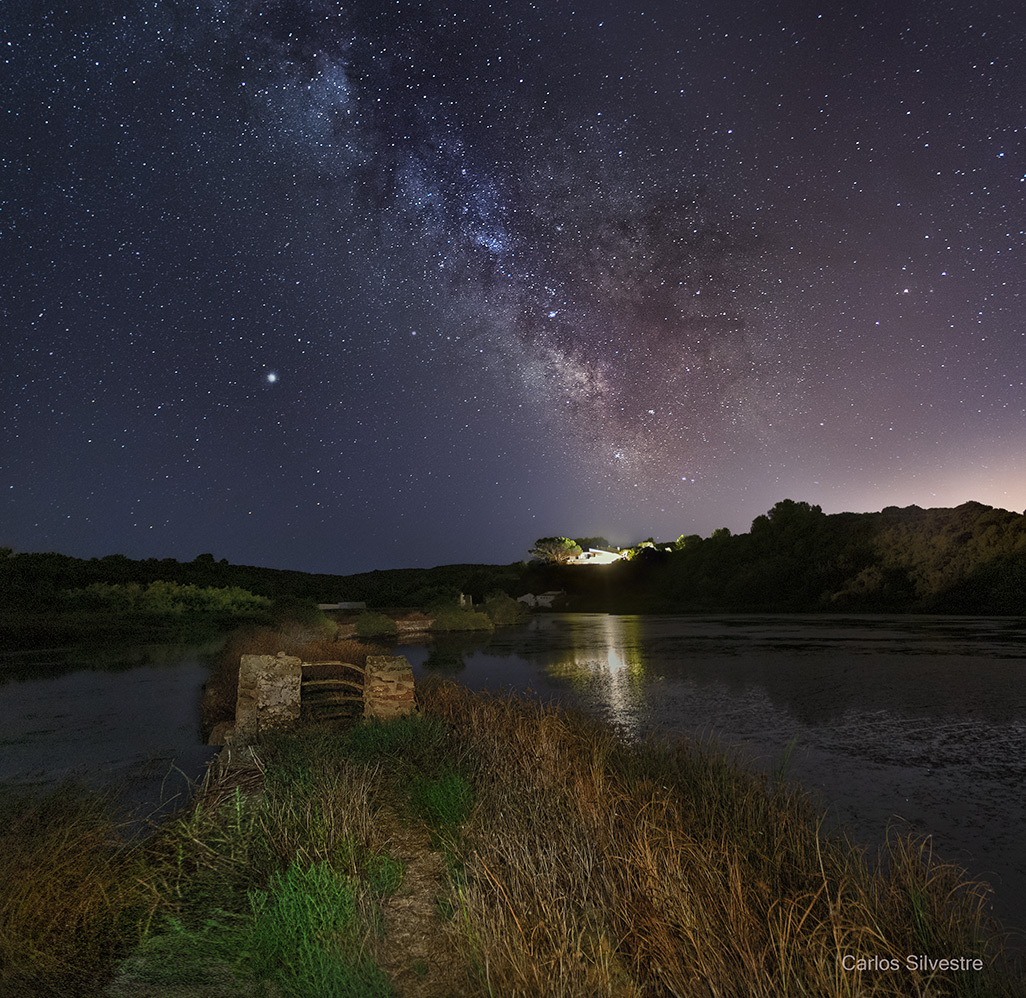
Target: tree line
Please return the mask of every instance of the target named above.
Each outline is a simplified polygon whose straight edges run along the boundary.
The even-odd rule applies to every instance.
[[[567,563],[585,547],[608,547],[603,538],[540,538],[534,546],[535,559],[506,565],[466,564],[333,575],[234,565],[205,553],[186,563],[170,559],[133,560],[118,554],[86,560],[54,553],[18,553],[0,548],[0,606],[10,611],[44,611],[66,606],[66,593],[99,584],[144,587],[159,581],[203,588],[235,588],[279,604],[362,601],[375,608],[418,607],[454,602],[460,593],[470,594],[478,604],[497,591],[512,596],[556,590],[564,593],[563,608],[615,612],[944,612],[982,614],[1026,614],[1026,516],[972,501],[953,508],[888,507],[880,512],[824,514],[819,506],[786,499],[755,519],[748,534],[717,530],[709,538],[686,534],[663,544],[650,539],[631,548],[629,560],[601,566],[580,566]]]

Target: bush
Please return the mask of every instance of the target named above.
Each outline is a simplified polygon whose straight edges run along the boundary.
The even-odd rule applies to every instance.
[[[200,587],[190,584],[184,585],[170,581],[155,581],[144,586],[137,583],[121,584],[94,583],[82,589],[66,590],[61,594],[65,609],[79,609],[145,616],[180,616],[186,614],[198,614],[222,617],[259,617],[265,615],[271,606],[270,600],[237,587]]]
[[[529,618],[530,612],[527,606],[503,592],[499,591],[489,595],[486,599],[484,605],[485,612],[496,627],[511,626],[524,622]]]
[[[398,628],[395,620],[382,613],[370,611],[364,611],[357,618],[355,624],[357,636],[361,638],[392,637],[398,637]]]
[[[494,626],[488,615],[479,611],[465,610],[457,606],[447,605],[432,607],[427,614],[434,619],[430,629],[434,631],[485,631],[492,630]]]

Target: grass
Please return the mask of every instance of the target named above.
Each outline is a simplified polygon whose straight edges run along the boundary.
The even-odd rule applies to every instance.
[[[428,776],[418,773],[414,774],[409,789],[409,800],[414,813],[421,817],[428,825],[438,840],[452,841],[457,831],[469,816],[474,800],[474,789],[459,773],[447,768],[435,776]]]
[[[96,994],[117,969],[112,997],[145,987],[173,998],[203,984],[225,994],[359,996],[439,994],[641,998],[666,995],[766,997],[1014,996],[1026,993],[1026,977],[1005,958],[1002,932],[985,914],[986,891],[931,855],[928,843],[891,833],[881,856],[871,857],[838,835],[826,835],[804,795],[778,777],[765,778],[707,745],[658,739],[626,744],[609,726],[557,710],[429,680],[419,685],[422,714],[338,730],[316,726],[262,740],[249,776],[208,784],[190,807],[139,844],[124,843],[103,801],[68,790],[49,801],[22,801],[5,813],[0,879],[7,889],[0,904],[0,965],[8,969],[0,994]],[[908,953],[982,958],[982,972],[918,972],[903,965]],[[846,955],[897,959],[900,972],[844,970]]]
[[[453,731],[454,750],[477,764],[470,774],[477,801],[461,832],[461,876],[452,886],[448,905],[456,914],[449,924],[465,954],[469,992],[525,995],[710,995],[781,996],[1022,994],[1026,978],[1004,966],[1001,931],[986,917],[984,890],[910,838],[890,837],[885,855],[875,862],[842,837],[825,836],[806,798],[788,785],[769,781],[709,748],[684,741],[625,745],[611,729],[587,719],[506,698],[471,694],[455,685],[438,683],[421,688],[422,709]],[[843,971],[841,961],[846,954],[903,957],[917,954],[981,956],[988,970],[970,975]]]
[[[267,890],[250,894],[253,915],[245,943],[250,947],[253,970],[259,979],[276,981],[284,994],[298,998],[350,998],[393,995],[392,988],[365,948],[365,920],[359,913],[360,889],[325,863],[305,868],[293,862],[284,872],[273,875]]]
[[[46,994],[53,987],[68,995],[91,994],[91,982],[110,960],[125,952],[138,938],[139,927],[147,924],[160,900],[140,848],[123,839],[112,799],[67,784],[48,796],[8,795],[0,805],[0,995]]]

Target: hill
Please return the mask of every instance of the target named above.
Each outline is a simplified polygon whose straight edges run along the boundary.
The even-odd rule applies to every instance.
[[[826,514],[817,506],[785,499],[754,520],[749,533],[735,535],[722,528],[709,537],[683,536],[674,542],[640,547],[632,559],[610,565],[583,566],[525,562],[508,565],[467,564],[334,575],[235,565],[206,553],[189,562],[164,559],[133,560],[119,554],[85,560],[54,553],[17,553],[0,548],[0,607],[14,613],[58,607],[63,593],[98,583],[144,585],[158,581],[205,587],[235,587],[280,603],[362,601],[372,607],[425,606],[468,593],[479,603],[490,592],[501,590],[515,597],[527,592],[563,591],[565,609],[617,612],[922,612],[988,614],[1026,614],[1026,516],[970,501],[955,508],[888,507],[879,512]]]

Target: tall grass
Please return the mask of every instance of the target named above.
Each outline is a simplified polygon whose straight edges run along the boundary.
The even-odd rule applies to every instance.
[[[452,933],[467,955],[468,989],[499,995],[577,996],[720,995],[728,996],[1013,995],[1026,993],[1023,979],[1002,968],[1002,935],[985,913],[983,888],[966,882],[960,870],[936,861],[920,841],[890,836],[884,858],[874,861],[842,837],[825,835],[805,797],[784,784],[772,783],[708,748],[683,741],[627,745],[600,723],[504,698],[474,695],[450,683],[421,687],[422,710],[445,721],[466,758],[475,760],[476,805],[462,832],[462,876],[452,889]],[[988,968],[981,972],[924,974],[904,967],[906,953],[980,957]],[[846,970],[841,960],[848,955],[899,959],[900,971]]]
[[[360,893],[350,880],[326,865],[302,866],[294,862],[283,872],[272,876],[268,889],[252,893],[253,917],[247,942],[252,952],[252,966],[257,978],[276,981],[285,995],[297,998],[367,998],[393,995],[391,985],[366,951],[366,918],[360,914]]]
[[[56,992],[66,995],[92,995],[96,980],[113,960],[138,939],[137,927],[147,922],[160,902],[156,888],[138,845],[133,846],[123,838],[112,799],[68,785],[45,797],[8,795],[0,804],[0,995],[23,996]]]

